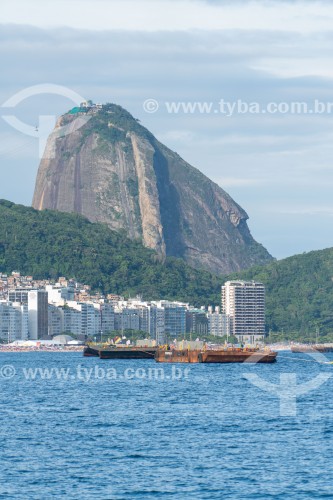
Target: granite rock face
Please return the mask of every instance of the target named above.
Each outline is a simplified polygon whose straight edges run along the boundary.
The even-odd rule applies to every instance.
[[[155,250],[160,257],[173,256],[185,259],[190,265],[219,274],[229,273],[267,262],[272,258],[266,250],[252,238],[246,222],[248,218],[246,213],[224,190],[161,143],[123,108],[113,104],[108,104],[102,107],[76,108],[59,119],[54,131],[49,137],[44,156],[39,166],[32,206],[37,209],[53,209],[66,212],[78,212],[94,222],[103,222],[116,231],[124,230],[131,239],[140,239],[146,247]],[[77,120],[87,120],[84,125],[77,129]],[[67,133],[72,126],[72,133]]]

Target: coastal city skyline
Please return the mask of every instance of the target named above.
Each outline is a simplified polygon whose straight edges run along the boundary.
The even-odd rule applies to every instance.
[[[125,299],[116,294],[91,293],[91,286],[63,277],[53,280],[36,280],[31,276],[22,276],[17,270],[8,275],[0,273],[0,340],[9,342],[35,340],[50,340],[65,333],[83,341],[115,336],[117,332],[132,331],[144,333],[159,344],[175,339],[180,340],[189,334],[202,339],[206,336],[220,338],[236,338],[240,342],[252,344],[265,340],[265,287],[262,283],[239,281],[230,281],[221,286],[221,303],[217,305],[204,305],[199,308],[184,302],[160,299],[147,301],[139,297]]]

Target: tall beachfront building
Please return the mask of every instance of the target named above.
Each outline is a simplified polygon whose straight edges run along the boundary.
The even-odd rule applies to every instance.
[[[263,284],[258,282],[236,281],[228,281],[222,288],[222,313],[226,314],[230,319],[230,333],[238,338],[239,342],[248,342],[253,344],[264,338],[265,332],[265,288]]]
[[[32,290],[28,292],[28,306],[29,328],[29,339],[36,340],[44,338],[48,335],[48,293],[44,290]]]

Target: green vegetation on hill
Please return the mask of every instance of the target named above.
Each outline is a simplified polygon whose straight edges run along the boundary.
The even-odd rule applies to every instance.
[[[324,338],[326,334],[333,331],[333,248],[316,251],[293,256],[261,267],[256,267],[238,274],[237,277],[247,280],[262,281],[266,286],[267,315],[266,320],[268,329],[274,332],[280,332],[280,338],[305,338],[315,340],[317,331],[321,340],[328,340],[332,337]]]
[[[140,242],[130,240],[122,233],[112,231],[105,225],[90,222],[80,215],[47,210],[39,211],[0,199],[0,272],[7,273],[17,270],[23,274],[32,275],[37,279],[65,276],[83,282],[104,293],[115,293],[134,296],[139,293],[148,299],[175,299],[189,301],[195,305],[219,303],[221,280],[206,272],[194,270],[179,259],[167,258],[165,263],[161,263],[154,252],[142,246]]]
[[[46,210],[42,211],[0,200],[0,273],[18,270],[23,274],[32,275],[36,278],[55,278],[61,275],[74,278],[90,285],[96,290],[134,296],[141,293],[145,299],[171,299],[189,302],[195,305],[216,305],[220,303],[220,286],[228,279],[240,279],[261,281],[266,285],[267,307],[267,331],[272,331],[271,340],[286,338],[292,339],[315,340],[315,331],[319,327],[320,340],[331,340],[333,329],[333,248],[298,255],[260,267],[256,267],[228,277],[216,277],[206,272],[192,269],[180,259],[168,258],[162,264],[154,252],[143,247],[140,242],[129,240],[124,234],[112,231],[105,225],[93,223],[78,215]]]

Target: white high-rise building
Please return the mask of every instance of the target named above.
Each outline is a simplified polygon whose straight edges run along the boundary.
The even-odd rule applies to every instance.
[[[176,302],[172,302],[164,300],[157,302],[158,307],[164,308],[165,333],[171,338],[183,338],[186,332],[186,309],[188,305],[184,303]]]
[[[74,288],[72,287],[68,287],[60,286],[60,284],[56,284],[58,285],[47,285],[45,288],[48,293],[48,299],[49,303],[52,303],[59,306],[64,305],[66,301],[74,301]]]
[[[156,340],[157,344],[161,344],[165,342],[165,312],[164,308],[159,307],[153,304],[148,306],[149,310],[149,333],[150,337]]]
[[[115,304],[114,329],[117,330],[123,330],[127,329],[140,330],[146,333],[148,337],[155,340],[159,343],[163,343],[165,339],[165,310],[161,303],[156,301],[148,302],[144,302],[139,298],[119,301]]]
[[[28,305],[26,304],[14,303],[13,306],[17,308],[20,311],[21,315],[21,325],[20,340],[27,340],[29,337],[29,322]]]
[[[114,323],[114,309],[113,304],[109,303],[105,303],[101,304],[94,304],[95,309],[98,311],[99,324],[97,329],[103,333],[103,334],[107,334],[115,330]]]
[[[128,330],[134,330],[138,331],[140,328],[140,317],[138,309],[133,307],[120,307],[115,310],[114,320],[115,330],[121,331]]]
[[[61,309],[52,304],[49,304],[48,309],[48,322],[49,336],[53,337],[62,334],[63,332],[62,318]]]
[[[16,340],[28,340],[28,306],[24,304],[6,301],[0,301],[0,338],[10,343]]]
[[[49,335],[48,334],[48,293],[44,290],[33,290],[28,292],[28,304],[29,326],[29,337],[33,340],[37,340]]]
[[[61,316],[61,333],[78,336],[82,334],[81,324],[82,322],[81,311],[67,306],[65,307],[61,307],[59,308]]]
[[[226,314],[230,319],[230,333],[236,336],[240,342],[248,342],[253,344],[265,337],[265,288],[262,283],[241,281],[228,281],[222,288],[222,313]]]
[[[209,335],[213,336],[217,336],[221,337],[230,335],[230,320],[229,316],[220,312],[220,308],[216,307],[214,313],[211,307],[209,307],[207,316],[208,320],[208,331]]]
[[[100,333],[99,311],[95,308],[93,303],[87,302],[82,302],[68,301],[68,306],[81,312],[81,323],[80,334],[91,338],[95,336]]]

